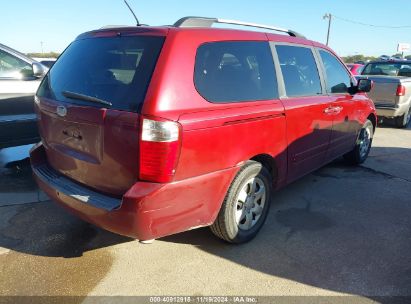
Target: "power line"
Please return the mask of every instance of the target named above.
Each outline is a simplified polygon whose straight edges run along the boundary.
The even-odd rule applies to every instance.
[[[344,18],[335,15],[331,15],[335,18],[349,23],[351,23],[366,26],[378,28],[387,28],[396,29],[407,28],[411,28],[411,25],[392,26],[388,25],[378,25],[365,23],[348,19]]]

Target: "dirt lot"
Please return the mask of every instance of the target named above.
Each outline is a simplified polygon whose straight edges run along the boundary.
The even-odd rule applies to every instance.
[[[341,296],[354,295],[360,303],[388,302],[387,298],[374,298],[378,296],[411,296],[411,129],[401,130],[388,127],[378,128],[370,157],[362,167],[349,167],[339,160],[315,172],[275,194],[272,207],[266,223],[258,237],[250,243],[239,246],[228,245],[213,237],[208,229],[196,230],[157,240],[152,245],[144,245],[133,240],[98,229],[73,217],[46,199],[33,183],[27,161],[10,161],[6,150],[0,151],[0,269],[0,295],[170,295]]]

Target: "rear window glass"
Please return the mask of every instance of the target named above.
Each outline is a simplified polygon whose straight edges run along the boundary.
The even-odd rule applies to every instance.
[[[93,38],[74,41],[61,56],[44,79],[37,94],[46,97],[65,102],[101,107],[105,105],[68,97],[64,92],[70,92],[100,99],[112,103],[111,108],[122,110],[137,112],[144,100],[148,86],[164,41],[164,37],[135,36],[129,37]]]
[[[377,75],[398,76],[411,76],[411,62],[410,64],[398,63],[369,63],[365,68],[362,73],[364,75]]]
[[[284,79],[284,83],[287,96],[291,97],[304,96],[314,96],[322,93],[322,91],[319,74],[314,56],[310,48],[284,45],[277,45],[276,47],[283,77]]]
[[[278,98],[278,90],[272,54],[268,42],[249,42],[216,42],[204,44],[198,48],[197,52],[195,68],[195,75],[194,79],[197,90],[205,99],[211,102],[238,102],[245,101],[266,100]]]

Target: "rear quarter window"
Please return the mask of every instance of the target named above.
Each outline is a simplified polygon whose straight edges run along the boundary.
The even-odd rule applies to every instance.
[[[365,68],[362,73],[364,75],[374,75],[395,76],[407,76],[411,75],[411,65],[407,64],[399,63],[369,63]]]
[[[278,99],[278,91],[277,82],[272,54],[268,42],[258,42],[248,41],[246,42],[217,42],[207,43],[200,46],[197,51],[194,76],[194,80],[197,91],[208,101],[219,103]]]

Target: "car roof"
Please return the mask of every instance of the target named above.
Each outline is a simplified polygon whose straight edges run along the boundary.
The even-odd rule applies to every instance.
[[[31,64],[34,62],[36,62],[35,60],[20,52],[12,48],[0,43],[0,49],[2,49],[7,52],[14,55],[19,58]]]
[[[190,32],[194,35],[207,32],[208,36],[216,35],[220,36],[225,34],[228,36],[243,33],[249,38],[264,35],[271,41],[298,43],[309,45],[313,45],[319,47],[332,51],[330,48],[321,43],[300,37],[295,37],[287,35],[274,33],[271,31],[260,31],[231,28],[219,28],[215,27],[211,28],[207,27],[193,27],[179,28],[172,26],[116,26],[112,27],[105,27],[81,34],[75,39],[77,40],[94,37],[99,37],[112,36],[124,34],[126,36],[136,34],[160,36],[166,36],[171,32]]]
[[[248,33],[248,35],[252,35],[252,33],[263,33],[267,34],[270,40],[278,40],[284,42],[306,42],[303,44],[309,44],[321,47],[330,50],[328,47],[320,43],[306,39],[304,36],[295,31],[269,25],[265,25],[240,21],[205,17],[196,17],[191,16],[187,17],[184,17],[175,22],[174,25],[156,26],[138,25],[140,26],[126,26],[122,25],[112,26],[105,26],[99,29],[84,33],[78,36],[77,39],[92,37],[112,36],[113,32],[117,32],[120,34],[132,34],[137,33],[147,35],[153,35],[166,36],[170,31],[187,32],[206,32],[210,35],[229,34]],[[215,24],[235,25],[235,28],[223,27],[225,28],[211,26]],[[263,29],[258,31],[254,30],[239,29],[240,26]],[[282,32],[282,34],[277,34],[273,32]]]

